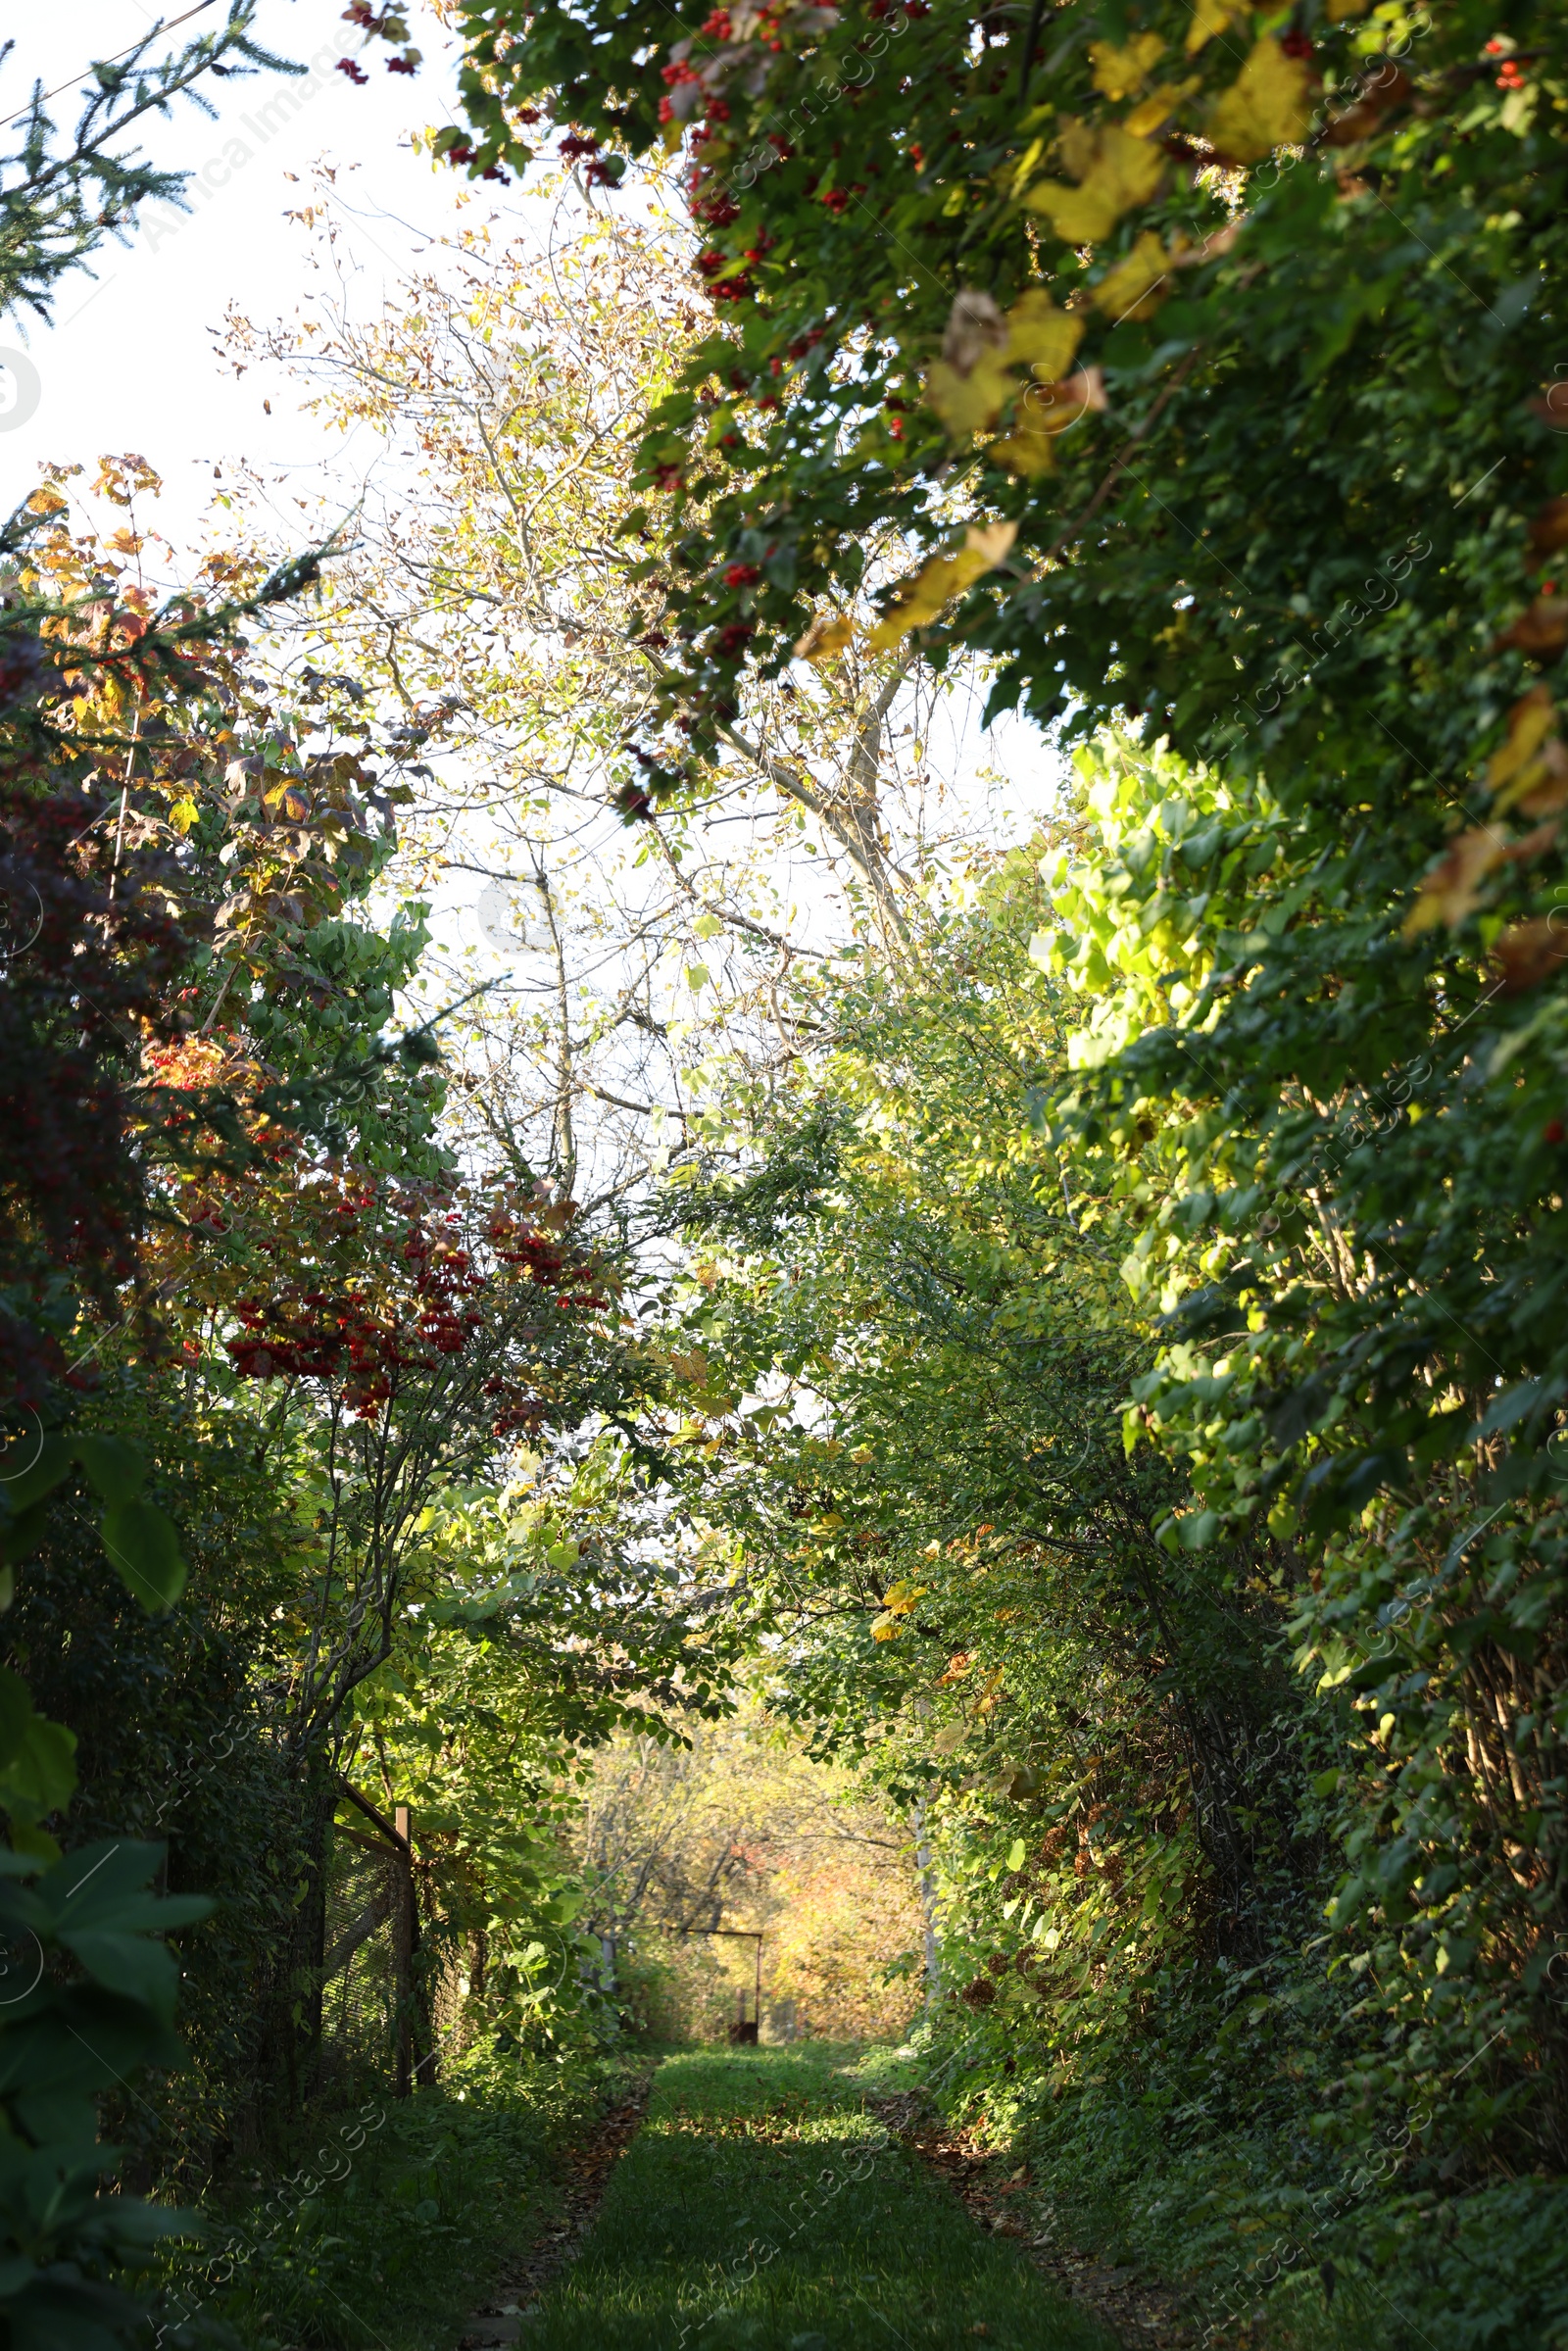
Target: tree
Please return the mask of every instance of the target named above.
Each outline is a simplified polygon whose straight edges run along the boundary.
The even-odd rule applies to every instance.
[[[1080,1073],[1033,1104],[1039,1151],[1123,1152],[1134,1279],[1179,1316],[1136,1425],[1194,1470],[1201,1505],[1166,1527],[1173,1544],[1222,1544],[1264,1521],[1326,1551],[1302,1650],[1363,1697],[1389,1774],[1352,1822],[1344,1913],[1364,1912],[1398,1955],[1391,2002],[1411,2063],[1463,2081],[1479,2144],[1521,2083],[1537,2089],[1543,2143],[1560,2150],[1561,2018],[1545,1987],[1561,1947],[1562,1564],[1555,1455],[1568,1375],[1560,1303],[1561,900],[1558,553],[1564,542],[1561,407],[1542,373],[1535,320],[1560,305],[1561,28],[1544,11],[1300,8],[1288,17],[1152,5],[1109,23],[1078,5],[1029,22],[937,4],[919,12],[691,13],[676,43],[643,11],[468,9],[474,156],[521,155],[515,108],[545,95],[595,152],[644,153],[696,118],[688,178],[715,324],[650,423],[641,477],[674,548],[668,622],[692,647],[672,697],[695,730],[662,777],[694,791],[747,662],[780,673],[806,623],[861,587],[865,545],[891,525],[911,550],[871,640],[985,649],[1000,666],[993,698],[1079,735],[1131,720],[1124,755],[1106,748],[1090,807],[1126,907],[1061,867],[1060,968],[1120,1001],[1079,1050]],[[1494,1859],[1466,1858],[1472,1805]]]
[[[20,146],[0,160],[0,313],[26,308],[47,321],[53,290],[74,268],[85,268],[107,234],[123,240],[149,198],[178,203],[188,172],[156,168],[122,146],[128,132],[147,118],[172,115],[174,99],[187,95],[203,112],[213,113],[198,85],[209,73],[223,77],[259,71],[301,74],[307,70],[270,52],[252,38],[256,0],[232,0],[220,28],[199,34],[178,50],[157,56],[164,29],[162,22],[114,59],[93,61],[78,80],[89,85],[73,137],[57,150],[54,120],[44,111],[51,93],[35,82],[30,105],[6,127],[22,129]],[[0,49],[1,64],[17,47],[13,38]]]

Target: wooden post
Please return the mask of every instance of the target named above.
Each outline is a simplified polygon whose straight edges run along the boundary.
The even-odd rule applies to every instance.
[[[392,1819],[400,1845],[391,1863],[396,1877],[393,1905],[396,2048],[396,2096],[404,2099],[412,2093],[414,2063],[414,1956],[416,1937],[416,1914],[410,1836],[410,1812],[407,1806],[397,1806]]]

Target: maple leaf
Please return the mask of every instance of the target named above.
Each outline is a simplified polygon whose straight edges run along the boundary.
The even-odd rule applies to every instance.
[[[1196,54],[1213,37],[1225,31],[1233,22],[1247,13],[1245,0],[1198,0],[1184,45],[1189,55]]]
[[[992,294],[981,289],[961,288],[955,298],[944,333],[942,359],[961,375],[967,375],[985,357],[1003,354],[1008,341],[1008,327]]]
[[[1172,265],[1156,234],[1147,230],[1140,235],[1130,253],[1094,288],[1095,305],[1117,321],[1126,318],[1141,318],[1152,316],[1161,298],[1156,291],[1167,278]]]
[[[1006,362],[1028,364],[1041,382],[1053,382],[1064,375],[1073,361],[1086,328],[1082,315],[1059,309],[1042,287],[1027,290],[1006,315]]]
[[[1516,924],[1495,941],[1494,952],[1503,970],[1503,994],[1517,994],[1539,984],[1568,959],[1568,929],[1559,925],[1555,914]]]
[[[1324,133],[1324,144],[1331,146],[1348,146],[1375,134],[1381,127],[1384,115],[1411,94],[1414,86],[1392,59],[1385,59],[1361,81],[1359,98],[1343,114],[1335,118]]]
[[[956,297],[944,340],[944,356],[930,367],[924,384],[925,399],[954,439],[966,439],[993,426],[1017,386],[1010,364],[1028,364],[1038,375],[1060,376],[1070,364],[1086,328],[1083,318],[1056,308],[1043,287],[1028,289],[1004,318],[989,295],[966,291]]]
[[[1031,477],[1048,471],[1054,463],[1054,438],[1090,414],[1102,413],[1107,406],[1102,370],[1098,367],[1078,370],[1063,381],[1031,386],[1025,392],[1012,432],[989,445],[987,454],[1015,474]]]
[[[1559,654],[1568,644],[1568,599],[1553,595],[1537,597],[1520,618],[1494,639],[1493,652],[1511,647],[1537,658]]]
[[[797,656],[817,664],[824,663],[846,648],[852,642],[854,633],[853,624],[845,615],[823,612],[815,616],[806,632],[796,643],[794,649]]]
[[[873,651],[887,651],[901,642],[910,631],[935,619],[946,605],[982,575],[1004,560],[1016,536],[1016,522],[999,521],[989,525],[968,525],[963,543],[931,558],[914,577],[900,584],[894,604],[871,631],[867,642]]]
[[[1500,811],[1519,803],[1532,814],[1562,805],[1561,789],[1568,776],[1568,757],[1558,735],[1555,707],[1549,689],[1543,683],[1531,689],[1509,711],[1505,741],[1489,758],[1486,780]]]
[[[1162,126],[1179,103],[1200,87],[1200,79],[1196,76],[1177,83],[1162,83],[1127,115],[1121,127],[1130,134],[1142,138],[1150,137]]]
[[[1091,42],[1089,50],[1095,87],[1114,103],[1137,92],[1146,80],[1153,66],[1164,53],[1167,44],[1158,34],[1148,32],[1138,35],[1123,48],[1106,41]]]
[[[993,347],[966,371],[958,369],[943,359],[933,363],[923,384],[925,400],[954,439],[965,439],[992,426],[1015,386],[1013,377],[1007,372],[1000,352]]]
[[[1307,60],[1288,55],[1272,36],[1258,39],[1233,86],[1219,97],[1209,118],[1208,136],[1222,162],[1248,163],[1259,160],[1278,146],[1301,143],[1309,130],[1313,112],[1312,72]]]
[[[1526,558],[1527,567],[1538,567],[1553,553],[1568,545],[1568,497],[1559,496],[1547,501],[1533,518],[1529,528],[1529,552]]]
[[[1451,844],[1441,862],[1424,878],[1421,893],[1402,926],[1406,937],[1414,937],[1442,922],[1452,928],[1461,923],[1479,903],[1479,884],[1503,860],[1507,853],[1506,842],[1494,826],[1470,829]]]
[[[1071,124],[1057,143],[1064,165],[1081,180],[1076,188],[1050,179],[1037,183],[1023,198],[1025,208],[1047,216],[1059,238],[1074,245],[1094,243],[1109,235],[1123,214],[1152,197],[1167,167],[1163,150],[1116,125],[1107,125],[1095,134],[1086,133],[1082,124]]]

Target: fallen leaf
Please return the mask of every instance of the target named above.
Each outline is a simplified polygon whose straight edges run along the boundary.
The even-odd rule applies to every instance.
[[[1069,171],[1082,165],[1077,188],[1051,179],[1037,183],[1023,198],[1026,209],[1048,216],[1058,237],[1075,246],[1099,241],[1108,235],[1125,213],[1152,196],[1168,164],[1162,149],[1116,126],[1107,125],[1095,135],[1088,149],[1080,135],[1058,140],[1058,149]]]
[[[1138,35],[1123,48],[1106,41],[1092,42],[1089,47],[1095,88],[1114,103],[1134,94],[1142,87],[1153,66],[1164,53],[1166,44],[1157,33],[1148,32]]]
[[[1171,263],[1156,233],[1146,231],[1139,236],[1130,254],[1094,288],[1094,304],[1115,320],[1150,317],[1158,306],[1158,289],[1168,276]]]
[[[946,605],[982,575],[1004,560],[1016,535],[1017,523],[1000,520],[992,525],[968,525],[963,544],[929,559],[918,574],[899,586],[894,603],[869,634],[868,643],[873,651],[885,651],[900,643],[911,630],[934,620]]]
[[[845,649],[853,640],[853,624],[845,615],[831,612],[823,612],[816,615],[802,638],[796,642],[794,649],[797,656],[819,665]]]
[[[1208,136],[1221,161],[1246,164],[1261,159],[1277,146],[1302,143],[1310,127],[1313,110],[1312,72],[1307,60],[1288,55],[1270,35],[1257,40],[1235,84],[1220,96],[1208,120]]]
[[[1494,952],[1503,970],[1503,993],[1516,994],[1539,984],[1568,959],[1568,923],[1559,924],[1556,913],[1513,926],[1495,942]]]

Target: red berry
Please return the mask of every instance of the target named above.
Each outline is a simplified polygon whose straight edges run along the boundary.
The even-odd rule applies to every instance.
[[[1561,1146],[1568,1137],[1568,1130],[1561,1120],[1554,1119],[1546,1123],[1543,1131],[1544,1140],[1554,1146]]]

